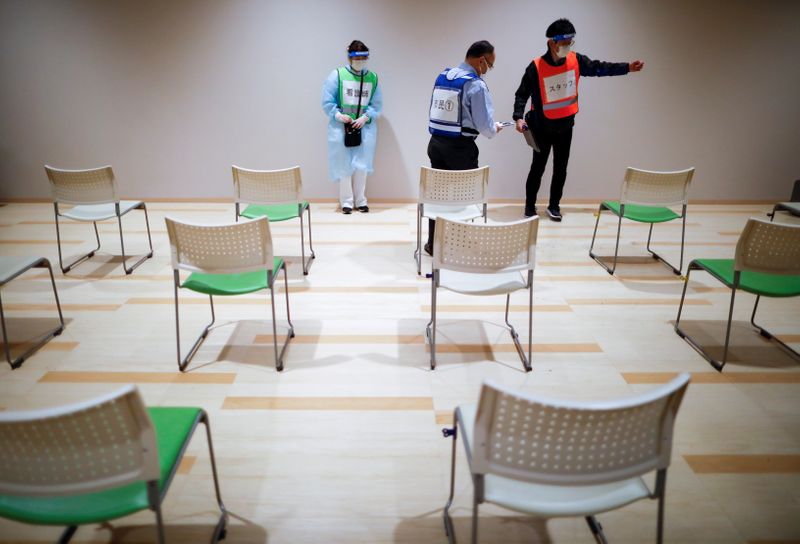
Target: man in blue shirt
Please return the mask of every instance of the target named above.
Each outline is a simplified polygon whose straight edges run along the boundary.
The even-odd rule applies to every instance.
[[[430,140],[427,151],[432,168],[447,170],[464,170],[478,168],[479,151],[475,141],[479,134],[492,139],[502,128],[493,118],[494,111],[490,93],[484,81],[480,77],[492,69],[496,58],[493,45],[486,40],[473,43],[468,49],[465,60],[455,68],[447,68],[437,76],[432,95],[429,122]],[[435,221],[429,218],[428,240],[424,247],[425,252],[432,256]]]

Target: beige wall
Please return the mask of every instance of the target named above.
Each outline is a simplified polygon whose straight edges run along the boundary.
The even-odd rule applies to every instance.
[[[0,1],[0,198],[48,197],[43,163],[71,169],[112,163],[125,195],[146,198],[228,197],[231,193],[230,164],[260,169],[302,165],[306,194],[312,198],[334,198],[337,188],[327,180],[325,121],[319,105],[321,83],[332,68],[344,62],[344,47],[355,37],[372,48],[371,68],[379,73],[385,100],[384,116],[380,121],[376,170],[367,191],[372,198],[415,198],[419,164],[427,164],[427,107],[433,78],[443,66],[460,62],[470,42],[486,38],[497,46],[497,63],[486,79],[494,97],[497,119],[510,120],[515,90],[526,64],[544,49],[544,29],[555,17],[568,16],[578,28],[576,50],[598,60],[646,60],[644,72],[620,78],[584,78],[565,199],[615,197],[625,165],[661,170],[696,166],[694,199],[779,199],[787,197],[793,179],[800,178],[797,37],[800,26],[800,2],[705,1],[573,1],[505,0],[474,2],[453,0],[369,1]],[[494,198],[522,198],[530,156],[521,136],[508,129],[493,140],[480,139],[481,163],[492,165],[491,191]],[[540,197],[546,196],[549,168]]]

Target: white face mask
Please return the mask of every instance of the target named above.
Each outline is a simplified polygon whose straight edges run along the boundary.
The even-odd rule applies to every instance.
[[[564,46],[559,46],[557,49],[556,55],[561,59],[566,58],[566,57],[571,51],[572,47],[571,45],[568,45]]]
[[[352,60],[350,64],[352,68],[356,71],[362,71],[366,68],[367,62],[367,60]]]

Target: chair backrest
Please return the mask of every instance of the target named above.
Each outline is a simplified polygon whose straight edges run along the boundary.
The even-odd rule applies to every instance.
[[[439,218],[436,224],[433,262],[433,268],[487,274],[519,270],[533,270],[535,266],[535,254],[538,229],[538,216],[510,223],[493,224],[469,223]]]
[[[793,225],[782,223],[773,223],[757,218],[750,218],[741,234],[736,247],[734,269],[741,271],[748,271],[788,275],[800,275],[800,225]]]
[[[232,169],[234,186],[235,202],[259,204],[278,204],[297,203],[302,201],[302,184],[300,167],[296,166],[291,168],[278,170],[249,170],[233,165]]]
[[[492,383],[483,383],[474,429],[473,470],[481,474],[491,473],[528,482],[557,485],[590,485],[622,480],[667,467],[670,463],[673,429],[676,415],[689,381],[689,375],[684,373],[665,385],[623,400],[593,402],[561,401],[513,392]]]
[[[631,204],[657,206],[671,206],[684,205],[688,203],[688,193],[695,169],[691,168],[685,170],[661,172],[643,170],[627,167],[622,187],[620,200],[621,204]]]
[[[489,166],[468,170],[440,170],[422,166],[420,174],[419,202],[446,205],[483,204],[488,202],[488,188]]]
[[[111,165],[92,169],[80,170],[69,170],[57,169],[45,164],[45,168],[51,187],[51,192],[55,202],[71,204],[99,204],[119,202],[115,177]]]
[[[86,493],[115,487],[138,481],[151,481],[160,479],[160,471],[154,427],[136,387],[129,385],[114,392],[89,401],[62,407],[28,411],[14,411],[0,412],[0,494],[28,496],[54,496]]]
[[[173,270],[181,269],[195,272],[210,273],[239,273],[273,268],[273,250],[268,218],[262,217],[255,220],[213,225],[192,224],[165,217],[170,244]]]

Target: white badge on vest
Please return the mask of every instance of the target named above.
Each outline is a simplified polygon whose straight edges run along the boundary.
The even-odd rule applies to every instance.
[[[361,86],[361,82],[359,81],[343,80],[342,83],[342,90],[344,106],[359,106],[359,90]],[[372,88],[372,83],[365,81],[363,84],[363,89],[361,92],[363,98],[361,101],[362,108],[369,104]]]
[[[430,111],[430,120],[457,124],[459,120],[460,108],[460,90],[441,88],[434,88]]]
[[[577,96],[576,74],[574,70],[569,70],[570,71],[544,78],[544,83],[547,103],[556,102]]]

